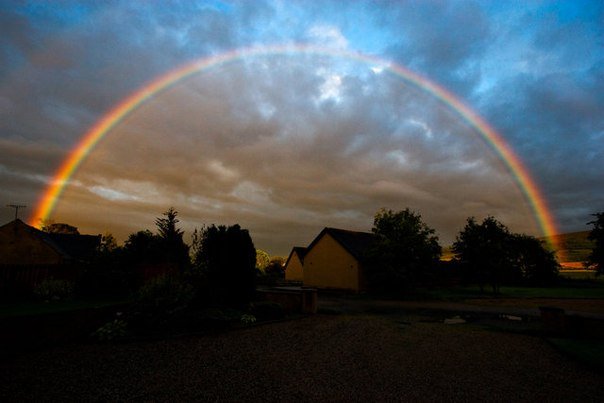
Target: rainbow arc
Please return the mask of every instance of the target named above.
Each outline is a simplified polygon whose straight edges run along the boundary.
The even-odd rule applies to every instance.
[[[336,57],[355,60],[372,66],[376,66],[397,76],[434,96],[456,112],[479,133],[501,160],[512,175],[528,203],[544,236],[553,240],[551,245],[555,251],[559,249],[553,236],[558,233],[556,223],[538,186],[521,160],[500,134],[475,112],[445,88],[404,67],[376,57],[350,51],[325,48],[308,45],[274,45],[239,49],[197,60],[174,69],[156,78],[122,100],[93,125],[83,136],[62,162],[55,173],[51,182],[44,191],[28,221],[33,225],[38,225],[51,215],[67,184],[82,163],[95,147],[115,126],[147,100],[180,81],[194,74],[234,61],[251,57],[275,55],[300,55],[305,54]]]

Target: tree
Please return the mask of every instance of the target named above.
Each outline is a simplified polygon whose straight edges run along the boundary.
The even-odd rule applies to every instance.
[[[587,263],[588,267],[596,268],[598,276],[604,274],[604,212],[600,212],[592,215],[597,219],[588,223],[588,225],[592,225],[593,227],[588,236],[588,239],[594,242],[594,246],[591,253],[587,259]]]
[[[486,282],[490,283],[494,293],[498,293],[504,269],[509,262],[510,234],[508,228],[493,217],[489,216],[478,225],[474,217],[468,218],[465,227],[458,235],[453,245],[453,251],[457,259],[465,270],[466,275],[478,282],[482,291]]]
[[[177,228],[176,225],[179,221],[177,217],[178,213],[172,206],[167,211],[162,214],[166,217],[164,218],[156,218],[155,223],[158,229],[159,236],[164,239],[182,239],[183,231]]]
[[[163,260],[177,265],[182,271],[186,268],[190,262],[189,257],[189,247],[183,240],[183,236],[184,232],[176,226],[179,221],[177,217],[178,213],[172,206],[163,214],[166,218],[156,218],[155,223],[158,230],[158,234],[159,246],[163,253]]]
[[[65,234],[79,235],[80,234],[77,227],[64,223],[59,223],[45,222],[42,226],[41,230],[48,233]]]
[[[255,293],[256,259],[256,251],[248,231],[237,225],[227,226],[213,226],[203,228],[199,233],[199,245],[195,248],[197,252],[194,258],[194,264],[203,274],[205,282],[205,296],[211,303],[241,306],[251,301]]]
[[[159,236],[154,234],[148,230],[143,230],[129,235],[128,239],[124,242],[124,251],[126,259],[129,264],[151,263],[155,263],[163,260],[163,254],[160,245],[161,241]]]
[[[105,253],[111,253],[115,251],[118,247],[117,241],[115,237],[110,232],[106,232],[102,237],[101,239],[101,243],[99,248],[100,252]]]
[[[276,283],[281,280],[285,280],[285,271],[284,266],[285,262],[283,258],[278,256],[270,259],[269,263],[266,266],[262,274],[263,280],[266,284],[272,285]]]
[[[273,276],[280,279],[283,279],[285,275],[284,264],[285,266],[285,261],[282,257],[276,256],[271,258],[268,264],[265,268],[265,273],[270,276]]]
[[[499,293],[501,284],[526,285],[548,285],[554,282],[557,277],[559,266],[554,254],[546,249],[541,241],[534,237],[521,234],[511,233],[507,227],[493,217],[489,216],[479,225],[473,217],[468,218],[466,225],[458,235],[453,245],[456,261],[460,263],[468,280],[475,281],[479,284],[482,292],[485,284],[489,283],[492,287],[494,293]]]
[[[263,273],[271,261],[271,258],[269,254],[265,251],[260,249],[256,249],[256,269]]]
[[[420,215],[408,209],[396,212],[382,209],[376,213],[372,230],[374,236],[374,240],[364,257],[366,261],[365,266],[366,277],[369,288],[376,291],[399,292],[412,286],[425,279],[432,268],[438,263],[441,253],[441,248],[438,243],[438,237],[434,235],[435,231],[423,222]]]
[[[85,269],[82,273],[78,281],[78,288],[80,293],[87,296],[96,295],[126,295],[132,292],[137,284],[134,260],[130,258],[123,247],[118,246],[115,238],[111,233],[107,232],[102,238],[95,259]],[[140,255],[145,256],[143,251]]]
[[[513,260],[513,273],[517,276],[510,279],[512,282],[532,286],[544,286],[554,284],[557,278],[559,269],[559,264],[556,259],[554,252],[547,250],[542,241],[532,236],[521,234],[512,234],[511,243],[511,252]]]

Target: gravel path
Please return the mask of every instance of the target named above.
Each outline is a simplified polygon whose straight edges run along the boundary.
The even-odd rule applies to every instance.
[[[485,331],[468,325],[450,325],[423,322],[413,318],[398,323],[392,319],[366,315],[336,316],[318,315],[304,319],[260,326],[219,335],[187,337],[163,341],[114,345],[78,345],[22,355],[0,364],[0,401],[113,401],[117,400],[156,401],[459,401],[475,400],[508,401],[601,401],[604,391],[604,375],[595,374],[567,360],[539,338]]]

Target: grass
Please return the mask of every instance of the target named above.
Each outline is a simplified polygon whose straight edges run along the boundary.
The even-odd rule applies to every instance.
[[[571,339],[551,338],[547,340],[557,349],[564,354],[581,363],[599,371],[604,371],[604,340],[591,340]]]
[[[502,287],[502,296],[513,298],[604,298],[604,287],[557,287],[545,288],[513,287]]]
[[[604,285],[604,275],[597,276],[595,272],[596,271],[579,270],[565,271],[560,273],[560,277],[564,279],[575,281],[587,280],[591,282],[600,283]]]
[[[501,287],[498,297],[505,298],[604,298],[604,283],[590,283],[588,284],[577,284],[576,286],[538,287]],[[493,295],[490,287],[485,287],[482,293],[479,287],[475,286],[460,286],[445,288],[436,288],[423,290],[422,294],[431,299],[452,300],[462,300],[472,298],[492,298]]]
[[[32,301],[25,301],[6,303],[0,304],[0,318],[5,318],[19,316],[26,316],[57,313],[92,308],[101,308],[114,305],[120,305],[129,302],[129,299],[122,297],[123,298],[80,300],[74,300],[50,302]]]

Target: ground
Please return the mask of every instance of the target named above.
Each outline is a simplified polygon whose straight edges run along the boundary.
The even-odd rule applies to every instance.
[[[422,316],[421,311],[398,307],[390,308],[388,314],[351,309],[346,313],[335,315],[320,314],[296,320],[263,325],[221,334],[189,336],[151,342],[134,342],[119,344],[78,344],[43,351],[24,353],[1,361],[0,366],[0,401],[60,400],[65,401],[97,400],[218,401],[451,401],[474,400],[505,401],[600,401],[604,392],[604,375],[584,367],[561,354],[546,341],[538,337],[490,330],[471,324],[448,325],[432,317]]]

